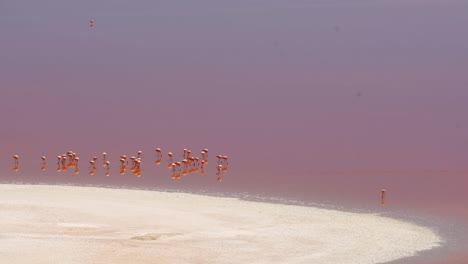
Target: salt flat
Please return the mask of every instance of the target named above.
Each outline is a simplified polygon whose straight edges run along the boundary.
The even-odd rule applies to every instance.
[[[337,264],[356,263],[362,264],[381,263],[413,255],[441,245],[442,239],[429,228],[373,214],[343,212],[318,208],[244,201],[233,198],[213,197],[179,193],[82,187],[35,185],[0,185],[0,263],[64,263],[116,263],[308,263]]]

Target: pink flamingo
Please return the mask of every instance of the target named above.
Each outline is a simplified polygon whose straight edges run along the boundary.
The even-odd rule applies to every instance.
[[[381,205],[385,205],[386,201],[385,200],[386,195],[386,191],[387,190],[383,189],[381,191]]]
[[[41,171],[45,171],[46,169],[46,157],[44,156],[42,156],[41,159],[42,160],[41,165]]]

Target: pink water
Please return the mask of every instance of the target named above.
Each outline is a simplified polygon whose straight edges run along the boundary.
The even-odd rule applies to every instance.
[[[430,259],[446,263],[449,256],[468,248],[460,238],[468,225],[467,201],[468,113],[468,36],[466,32],[468,4],[462,1],[307,1],[239,1],[235,2],[203,1],[195,3],[166,1],[133,3],[122,1],[82,1],[74,3],[52,0],[44,2],[7,0],[0,3],[0,75],[1,85],[0,108],[0,169],[5,181],[48,182],[123,185],[188,189],[194,191],[247,193],[330,204],[348,209],[387,213],[424,222],[442,228],[455,251],[445,251],[420,261],[426,262]],[[231,167],[224,183],[215,182],[213,159],[207,177],[187,177],[180,181],[172,181],[165,169],[149,164],[155,147],[181,154],[183,147],[198,151],[207,146],[212,160],[216,154],[229,155]],[[143,150],[145,160],[143,179],[116,175],[119,154],[135,155],[138,150]],[[77,176],[53,173],[56,156],[70,150],[76,152],[82,160],[82,173]],[[110,178],[104,178],[101,172],[93,178],[86,175],[87,160],[105,151],[109,154],[113,170]],[[40,174],[39,165],[41,155],[47,155],[49,163],[47,174]],[[13,154],[20,155],[21,168],[18,174],[11,172]],[[379,197],[382,187],[388,191],[387,206],[380,207]],[[89,29],[89,19],[95,20],[95,28]]]

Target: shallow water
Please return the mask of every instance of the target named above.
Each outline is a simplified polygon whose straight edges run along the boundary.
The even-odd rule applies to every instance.
[[[344,210],[379,213],[413,221],[437,228],[447,240],[447,249],[407,260],[424,263],[431,261],[447,263],[467,248],[468,208],[467,176],[468,94],[468,38],[466,32],[468,5],[465,1],[278,1],[181,1],[143,1],[136,3],[125,1],[81,1],[75,3],[53,0],[47,2],[2,0],[0,11],[0,31],[2,35],[0,74],[2,85],[0,100],[0,180],[10,182],[14,181],[122,186],[183,190],[199,193],[227,193],[253,199],[273,197],[277,201],[299,201],[333,206]],[[171,180],[166,169],[153,164],[155,147],[175,153],[178,161],[183,148],[192,149],[194,154],[203,148],[211,149],[207,176],[191,175],[179,181]],[[117,175],[118,156],[122,154],[135,155],[137,150],[144,150],[143,178]],[[81,158],[81,174],[55,173],[55,157],[69,150],[75,151]],[[101,167],[95,176],[87,176],[87,161],[105,151],[109,153],[112,169],[110,178],[104,177]],[[230,155],[230,170],[221,184],[215,181],[215,158],[217,154]],[[20,171],[14,174],[11,170],[13,154],[20,155]],[[387,206],[379,206],[381,188],[387,189]],[[49,159],[46,173],[39,171],[41,155]],[[95,20],[95,28],[89,29],[89,19]]]

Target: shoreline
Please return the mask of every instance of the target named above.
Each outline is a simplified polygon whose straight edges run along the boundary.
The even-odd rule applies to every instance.
[[[421,225],[421,222],[403,217],[395,217],[394,213],[387,214],[376,212],[349,210],[345,210],[332,205],[322,204],[300,201],[296,201],[272,197],[268,198],[254,195],[234,193],[222,193],[196,192],[185,190],[164,189],[159,187],[147,188],[141,188],[134,186],[99,185],[95,184],[84,184],[44,183],[9,182],[2,181],[2,185],[7,184],[11,185],[48,186],[77,187],[86,188],[102,188],[116,190],[147,191],[170,193],[176,193],[194,195],[202,197],[209,197],[232,198],[242,201],[259,203],[283,205],[285,206],[289,205],[294,206],[309,207],[315,209],[319,209],[330,210],[342,213],[362,214],[373,215],[377,217],[383,217],[430,229],[433,232],[441,239],[441,243],[436,247],[416,253],[414,256],[407,256],[391,262],[384,262],[387,263],[397,264],[404,263],[414,263],[426,256],[434,255],[434,252],[443,252],[448,247],[450,247],[450,240],[437,227],[425,224]]]

